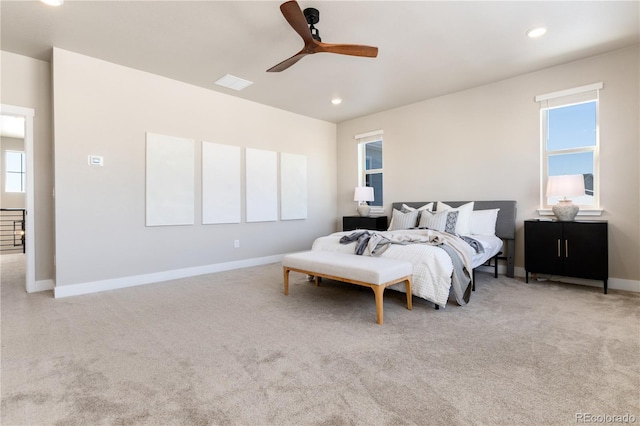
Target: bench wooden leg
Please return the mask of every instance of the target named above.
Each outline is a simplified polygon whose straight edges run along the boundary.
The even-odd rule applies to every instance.
[[[384,287],[379,285],[375,285],[370,287],[374,290],[375,298],[376,310],[377,320],[377,324],[383,324],[383,299]]]
[[[387,286],[400,283],[404,281],[407,295],[407,309],[412,311],[412,301],[411,276],[398,280],[379,285],[367,283],[366,282],[327,275],[319,275],[318,273],[300,269],[283,266],[284,295],[288,295],[289,285],[289,276],[291,270],[313,276],[316,286],[317,286],[323,277],[334,279],[371,288],[374,292],[376,306],[377,324],[383,324],[384,320],[383,315],[383,297],[384,291]]]
[[[288,295],[289,280],[289,274],[290,270],[286,267],[283,268],[284,278],[284,294],[287,295]]]

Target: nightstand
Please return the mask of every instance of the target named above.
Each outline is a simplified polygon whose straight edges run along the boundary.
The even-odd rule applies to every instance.
[[[388,227],[387,220],[388,220],[387,216],[370,216],[366,217],[356,216],[343,216],[343,230],[348,231],[360,229],[374,230],[381,231],[386,231]]]
[[[524,221],[525,247],[525,261],[526,283],[530,272],[598,280],[602,280],[604,284],[604,293],[607,294],[608,266],[608,246],[607,221],[546,221],[534,219]]]

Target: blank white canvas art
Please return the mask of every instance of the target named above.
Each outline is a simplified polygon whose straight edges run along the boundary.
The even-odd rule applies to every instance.
[[[286,153],[280,153],[281,197],[281,220],[286,220],[307,219],[307,160],[306,156]]]
[[[241,151],[240,147],[202,141],[202,224],[240,223],[241,219]]]
[[[277,192],[277,153],[270,151],[246,148],[246,222],[277,221],[278,215]]]
[[[194,165],[195,158],[194,149],[194,140],[151,133],[146,133],[146,226],[192,225],[194,221],[194,202],[195,198]]]

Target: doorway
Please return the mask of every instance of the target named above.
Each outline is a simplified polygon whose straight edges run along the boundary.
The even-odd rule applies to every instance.
[[[37,291],[35,279],[35,267],[34,202],[34,143],[33,139],[34,131],[33,121],[35,113],[33,109],[2,104],[0,111],[2,117],[14,118],[23,123],[24,136],[23,140],[24,158],[24,208],[25,212],[22,231],[24,232],[23,237],[25,262],[25,288],[28,293]],[[2,170],[5,171],[5,164],[2,164]]]

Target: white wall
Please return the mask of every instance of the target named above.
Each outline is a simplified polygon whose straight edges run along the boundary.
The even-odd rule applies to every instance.
[[[51,84],[51,66],[48,62],[37,60],[24,56],[2,51],[1,56],[0,93],[1,97],[0,103],[15,106],[33,109],[35,111],[34,130],[34,212],[28,212],[34,216],[35,234],[35,281],[46,282],[54,278],[54,222],[52,193],[53,189],[53,166]]]
[[[53,64],[54,109],[55,113],[56,249],[57,260],[56,289],[75,284],[99,288],[102,282],[122,278],[251,259],[257,259],[309,248],[315,237],[335,231],[336,203],[336,125],[290,113],[166,78],[59,49],[54,49]],[[201,225],[201,140],[224,144],[304,155],[308,160],[308,220],[213,225]],[[145,132],[196,139],[196,217],[194,226],[145,227]],[[89,167],[86,162],[89,154],[104,156],[104,167]],[[234,239],[240,240],[240,249],[233,249]]]
[[[536,95],[601,81],[605,83],[600,98],[601,174],[601,203],[605,211],[599,219],[609,220],[609,260],[610,278],[640,281],[640,202],[638,186],[640,182],[639,124],[639,46],[625,49],[509,79],[338,124],[338,210],[340,215],[353,214],[355,207],[352,196],[357,180],[357,153],[354,135],[378,129],[384,130],[384,195],[386,211],[390,215],[390,204],[397,201],[510,199],[518,202],[516,267],[524,267],[522,220],[537,217],[539,197],[540,146],[539,137],[539,105],[533,100]]]

